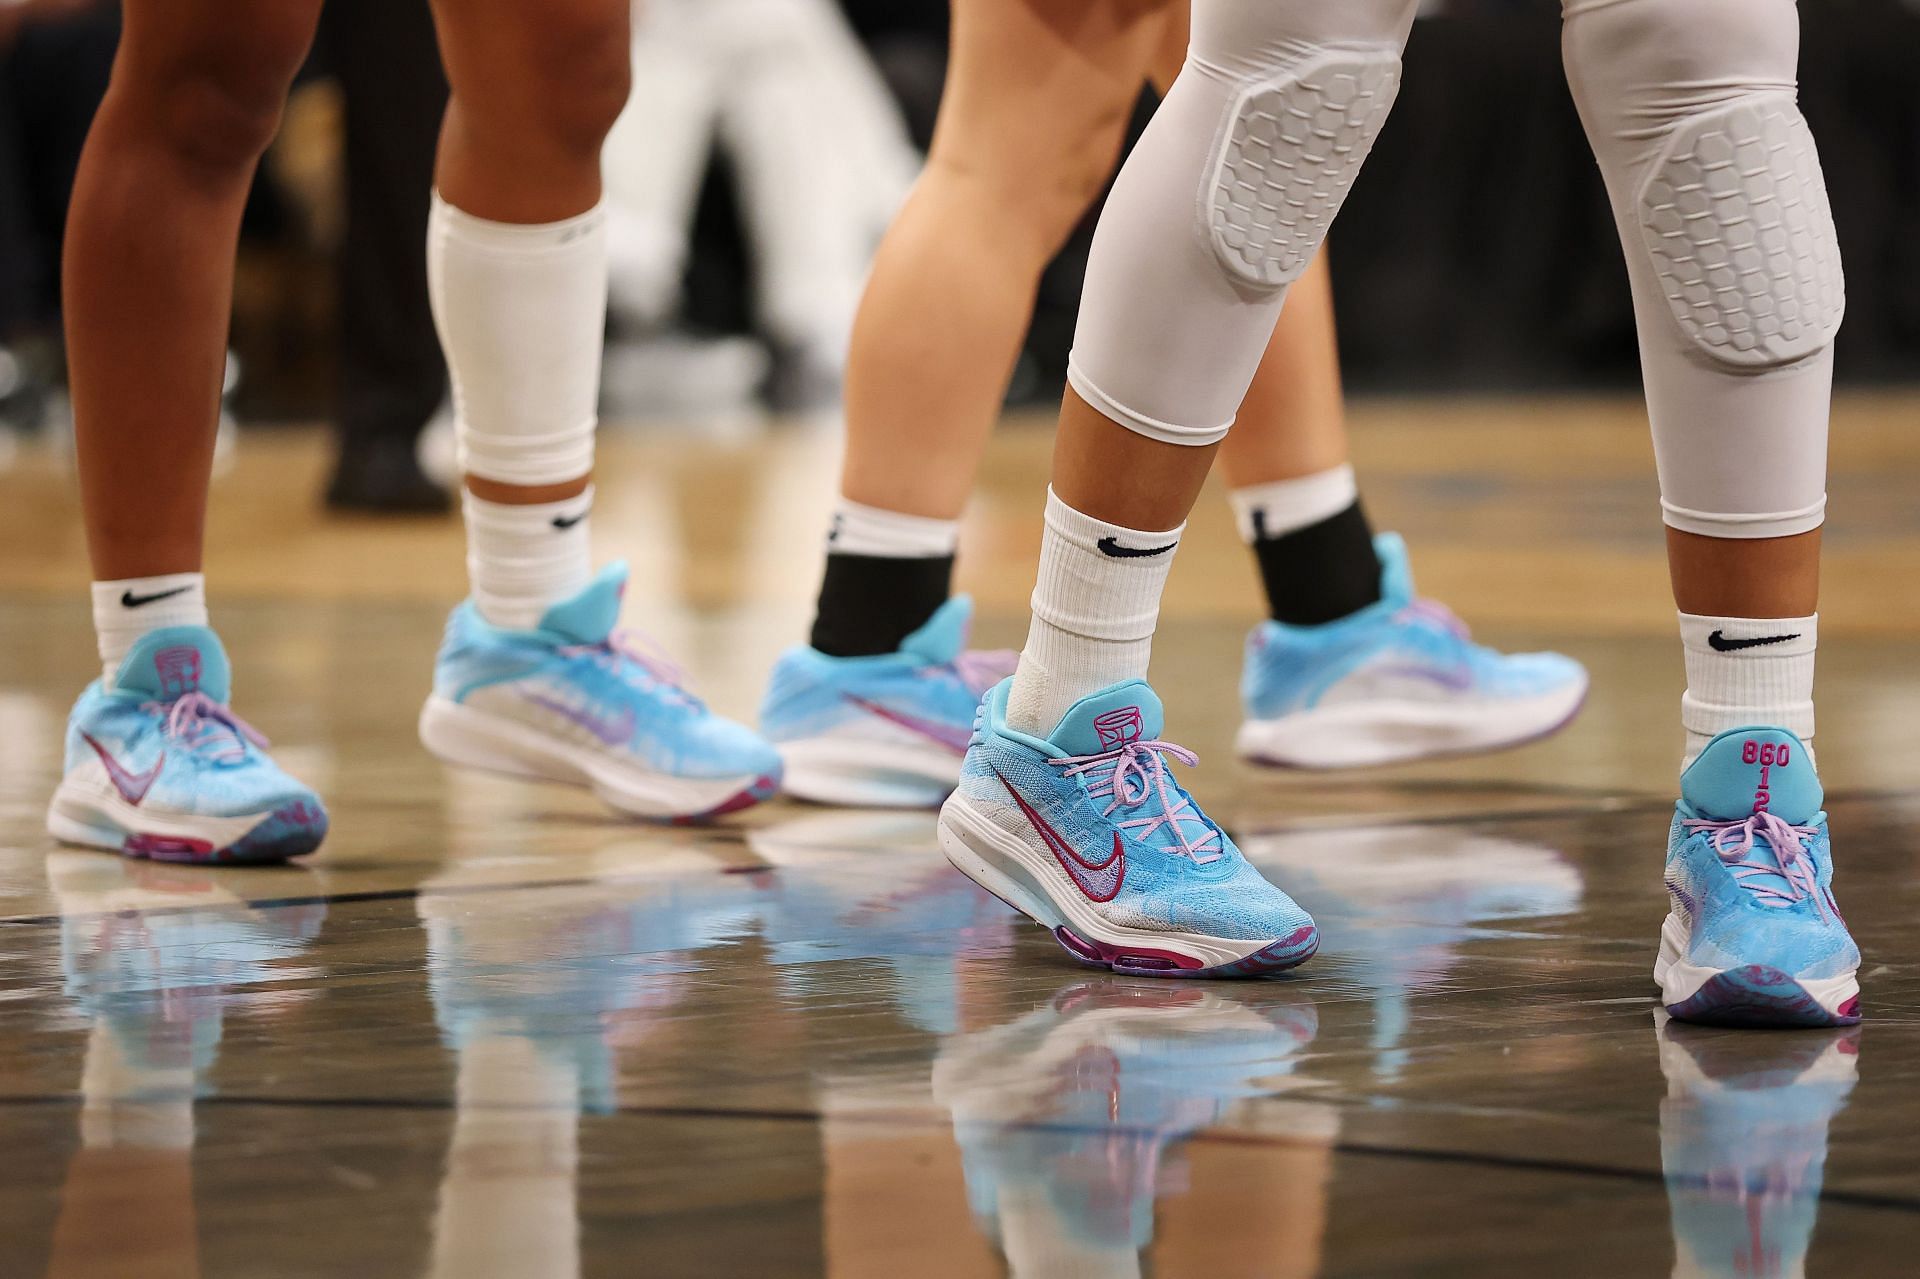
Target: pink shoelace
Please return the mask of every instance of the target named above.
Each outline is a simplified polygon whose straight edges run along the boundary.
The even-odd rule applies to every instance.
[[[1824,917],[1828,913],[1824,896],[1819,890],[1815,868],[1806,851],[1805,841],[1817,836],[1817,828],[1792,825],[1774,814],[1762,811],[1743,819],[1730,821],[1686,820],[1683,827],[1690,833],[1709,833],[1713,849],[1741,885],[1749,890],[1759,902],[1779,910],[1811,896]],[[1749,857],[1757,839],[1763,839],[1776,853],[1778,866]],[[1785,888],[1758,881],[1764,879],[1784,880]]]
[[[690,704],[699,700],[687,690],[687,672],[667,655],[663,647],[646,632],[628,628],[617,628],[601,643],[562,646],[559,651],[564,656],[586,656],[595,658],[617,675],[622,662],[630,662],[641,669],[653,680]]]
[[[264,750],[269,744],[266,738],[226,706],[196,689],[168,703],[147,701],[141,708],[148,713],[165,714],[164,732],[196,752],[205,749],[210,758],[223,763],[237,762],[245,757],[248,743]]]
[[[1155,796],[1160,800],[1161,814],[1118,822],[1119,829],[1133,831],[1143,842],[1164,825],[1172,835],[1174,847],[1200,865],[1209,863],[1225,855],[1219,844],[1222,835],[1192,808],[1190,798],[1178,795],[1171,785],[1164,757],[1171,757],[1190,767],[1198,765],[1198,755],[1174,743],[1158,740],[1130,742],[1117,750],[1047,761],[1069,777],[1087,774],[1108,765],[1111,771],[1088,782],[1089,797],[1111,799],[1102,816],[1110,816],[1121,807],[1132,808]],[[1191,822],[1203,828],[1201,836],[1190,839],[1183,825]]]
[[[1013,673],[1018,662],[1019,653],[1009,650],[968,650],[961,653],[951,664],[952,669],[965,685],[976,695],[982,695]]]

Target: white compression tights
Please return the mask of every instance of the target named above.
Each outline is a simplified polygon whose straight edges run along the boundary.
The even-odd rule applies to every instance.
[[[1831,348],[1845,300],[1839,258],[1818,158],[1795,101],[1798,17],[1794,0],[1564,0],[1567,70],[1613,203],[1631,276],[1667,523],[1714,537],[1778,537],[1814,529],[1823,517]],[[1415,0],[1193,0],[1193,42],[1187,65],[1119,178],[1096,237],[1069,374],[1080,397],[1127,428],[1165,442],[1204,445],[1223,437],[1255,372],[1290,283],[1317,249],[1391,104]]]
[[[1086,402],[1132,430],[1171,443],[1209,445],[1224,436],[1255,373],[1291,283],[1310,263],[1389,110],[1398,87],[1401,52],[1418,0],[1194,0],[1192,41],[1186,65],[1120,174],[1095,236],[1070,368],[1071,385]]]
[[[1565,0],[1564,52],[1570,83],[1608,187],[1629,270],[1667,525],[1720,539],[1777,537],[1807,532],[1823,522],[1833,341],[1844,309],[1843,277],[1826,190],[1811,134],[1796,104],[1799,23],[1795,0]]]

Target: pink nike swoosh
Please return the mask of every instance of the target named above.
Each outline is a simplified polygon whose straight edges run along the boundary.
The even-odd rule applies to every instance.
[[[1096,863],[1082,858],[1019,793],[996,769],[996,774],[1021,810],[1074,882],[1091,901],[1105,903],[1115,899],[1124,881],[1126,863],[1123,840],[1119,832],[1114,832],[1112,853],[1104,862]]]
[[[609,748],[623,747],[631,741],[637,722],[632,706],[622,707],[618,713],[610,718],[572,707],[564,703],[537,693],[522,693],[527,700],[581,727]]]
[[[165,752],[161,754],[149,770],[142,774],[135,774],[127,770],[98,741],[83,733],[83,738],[97,754],[115,788],[127,803],[138,807],[152,786],[165,762]]]
[[[843,694],[845,700],[856,707],[916,734],[927,738],[963,757],[971,742],[971,731],[894,710],[884,705],[849,694]]]

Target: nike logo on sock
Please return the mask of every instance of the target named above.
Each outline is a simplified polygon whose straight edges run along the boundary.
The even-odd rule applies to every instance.
[[[183,594],[193,589],[191,586],[183,586],[165,591],[137,597],[130,589],[122,593],[120,604],[126,608],[137,608],[155,602]]]
[[[1124,881],[1126,864],[1124,844],[1119,832],[1114,832],[1112,853],[1105,861],[1097,863],[1082,858],[1018,792],[996,769],[997,777],[1068,875],[1089,900],[1099,903],[1111,902],[1117,895]]]
[[[1791,634],[1741,639],[1727,639],[1721,630],[1715,630],[1708,637],[1709,646],[1716,651],[1729,652],[1786,642],[1800,638],[1800,634]]]
[[[1097,543],[1097,548],[1109,557],[1118,558],[1140,558],[1158,556],[1173,550],[1178,545],[1177,541],[1163,546],[1151,548],[1137,548],[1121,546],[1114,537],[1102,537]]]
[[[590,511],[584,511],[576,515],[570,516],[555,516],[551,522],[555,529],[563,531],[574,528],[588,518]]]
[[[110,780],[120,795],[129,805],[138,806],[147,794],[165,762],[164,751],[149,770],[141,774],[132,773],[121,765],[106,748],[89,735],[83,733],[82,737],[100,758]]]

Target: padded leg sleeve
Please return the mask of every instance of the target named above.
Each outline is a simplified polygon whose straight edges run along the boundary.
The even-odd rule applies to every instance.
[[[1400,55],[1417,0],[1195,0],[1192,46],[1185,67],[1117,181],[1095,238],[1070,368],[1072,387],[1091,405],[1131,430],[1167,442],[1206,446],[1225,436],[1259,364],[1289,286],[1315,255],[1390,109],[1399,85]]]
[[[1843,274],[1826,189],[1813,139],[1796,103],[1799,26],[1795,0],[1565,0],[1564,52],[1572,89],[1608,187],[1629,270],[1667,525],[1722,539],[1778,537],[1806,532],[1823,522],[1833,343],[1844,312]]]

